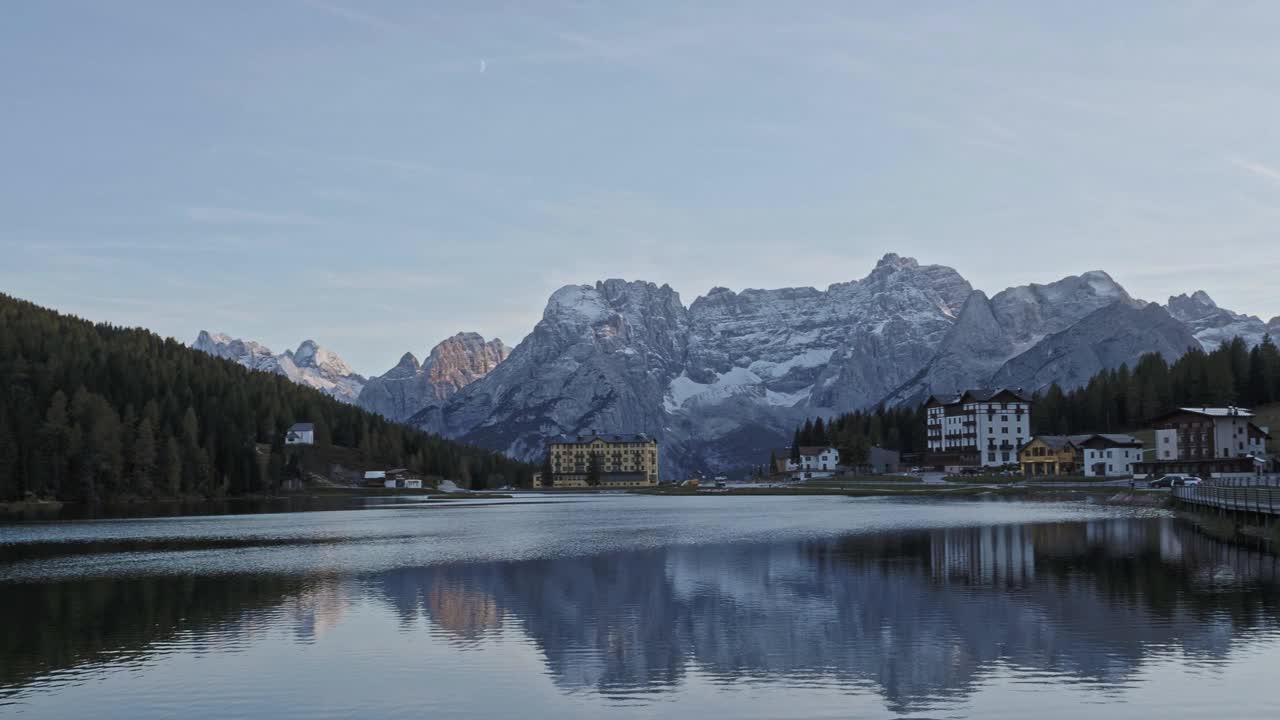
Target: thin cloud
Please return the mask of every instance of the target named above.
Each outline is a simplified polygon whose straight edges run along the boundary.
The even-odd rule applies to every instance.
[[[1231,164],[1258,176],[1274,182],[1280,182],[1280,170],[1260,162],[1250,160],[1236,156],[1229,156],[1225,159]]]
[[[346,6],[321,0],[301,0],[302,4],[313,9],[350,22],[386,32],[400,31],[401,27],[392,22],[360,10],[356,10]]]
[[[268,212],[238,208],[216,207],[187,207],[183,213],[189,222],[200,224],[221,225],[299,226],[316,226],[324,224],[318,219],[307,214]]]

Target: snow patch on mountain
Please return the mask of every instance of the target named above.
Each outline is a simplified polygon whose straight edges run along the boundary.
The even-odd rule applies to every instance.
[[[303,341],[296,350],[277,355],[260,343],[238,339],[225,334],[201,331],[192,345],[194,349],[235,362],[249,369],[282,375],[297,383],[314,388],[344,402],[355,403],[364,388],[365,378],[354,372],[351,367],[336,354],[309,340]]]
[[[1251,347],[1260,343],[1265,335],[1274,331],[1270,325],[1280,326],[1280,317],[1266,324],[1258,317],[1237,313],[1221,307],[1203,290],[1197,290],[1189,296],[1185,294],[1170,297],[1165,307],[1171,315],[1187,325],[1205,350],[1211,351],[1236,337],[1240,337]]]

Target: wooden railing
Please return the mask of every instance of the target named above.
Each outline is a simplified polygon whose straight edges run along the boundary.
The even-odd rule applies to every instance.
[[[1217,479],[1194,486],[1182,486],[1172,488],[1172,495],[1180,501],[1190,504],[1227,510],[1272,515],[1280,515],[1280,478],[1240,478],[1238,479]]]

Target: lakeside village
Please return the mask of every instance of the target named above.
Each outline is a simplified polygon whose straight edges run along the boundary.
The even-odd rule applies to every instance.
[[[769,465],[752,476],[756,482],[797,482],[905,474],[938,474],[949,476],[1019,475],[1037,479],[1131,480],[1144,482],[1167,476],[1194,477],[1208,480],[1253,478],[1280,472],[1279,462],[1268,455],[1269,427],[1258,424],[1251,410],[1237,407],[1182,407],[1150,420],[1146,431],[1133,434],[1089,433],[1066,435],[1035,434],[1031,424],[1032,399],[1016,391],[1003,389],[992,392],[968,391],[950,396],[930,396],[924,407],[927,453],[903,456],[895,450],[878,447],[861,448],[858,458],[842,457],[840,449],[829,445],[794,445],[772,451]],[[593,434],[554,437],[548,444],[545,461],[533,478],[534,489],[635,489],[671,485],[690,487],[709,484],[703,477],[667,481],[659,476],[659,442],[649,435]],[[424,482],[399,468],[364,472],[366,487],[421,489]],[[300,423],[291,428],[285,443],[294,445],[314,443],[313,427]],[[715,486],[725,486],[727,476],[711,479]]]

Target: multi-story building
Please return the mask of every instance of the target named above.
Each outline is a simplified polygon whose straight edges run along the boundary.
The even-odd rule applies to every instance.
[[[1031,402],[1029,398],[1013,390],[1001,389],[993,392],[969,391],[953,396],[931,396],[926,403],[927,465],[954,471],[976,467],[995,467],[1018,464],[1018,451],[1031,436],[1030,427]]]
[[[1086,477],[1107,477],[1128,476],[1133,473],[1135,464],[1143,460],[1143,445],[1138,439],[1129,435],[1113,434],[1081,434],[1068,436],[1035,436],[1019,450],[1019,461],[1022,472],[1027,475],[1082,475]]]
[[[658,484],[658,445],[656,440],[644,434],[630,435],[610,435],[593,434],[580,436],[560,436],[551,441],[548,448],[550,460],[553,487],[586,487],[598,481],[599,487],[646,487]]]
[[[1155,435],[1154,456],[1141,464],[1135,471],[1146,476],[1179,473],[1208,477],[1251,475],[1264,470],[1268,463],[1266,444],[1270,438],[1269,429],[1253,422],[1253,413],[1247,409],[1235,407],[1191,407],[1178,409],[1151,420]]]

